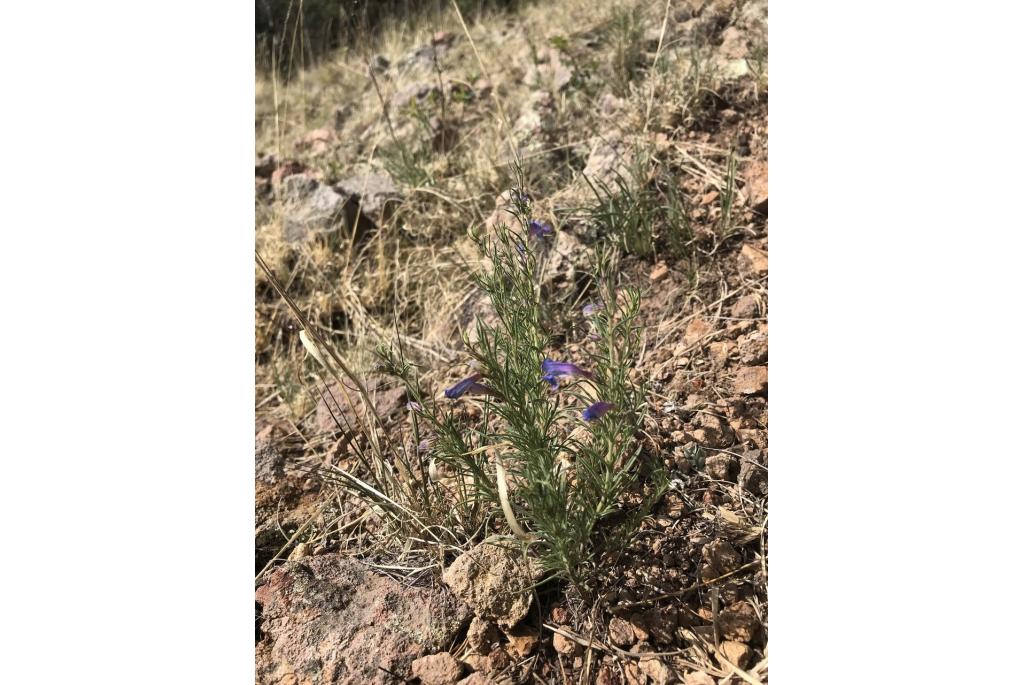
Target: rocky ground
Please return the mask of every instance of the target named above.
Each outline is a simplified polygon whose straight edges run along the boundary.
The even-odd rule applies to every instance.
[[[484,532],[434,559],[414,551],[415,543],[384,536],[376,514],[322,474],[325,467],[359,468],[356,447],[368,440],[342,386],[329,388],[300,345],[296,320],[262,271],[257,271],[256,533],[256,675],[262,683],[659,683],[714,684],[767,682],[768,335],[767,330],[767,3],[735,0],[621,3],[577,2],[527,4],[513,12],[466,18],[472,44],[451,12],[384,29],[370,51],[348,51],[288,79],[257,79],[256,247],[300,311],[319,327],[366,383],[379,413],[401,440],[410,435],[404,390],[375,372],[372,349],[399,333],[436,394],[460,377],[460,328],[484,310],[468,274],[475,262],[466,230],[493,223],[510,183],[508,146],[516,147],[541,215],[557,228],[543,274],[562,327],[555,339],[567,359],[587,349],[581,304],[587,297],[583,252],[604,236],[585,207],[592,196],[583,179],[629,178],[627,193],[672,187],[685,201],[687,232],[682,247],[666,243],[656,201],[654,238],[626,251],[621,263],[621,282],[645,286],[643,351],[633,374],[650,382],[649,415],[640,432],[646,458],[660,461],[670,477],[670,488],[624,550],[603,564],[599,591],[590,602],[544,579],[534,565]],[[459,409],[471,418],[480,409],[470,400]]]

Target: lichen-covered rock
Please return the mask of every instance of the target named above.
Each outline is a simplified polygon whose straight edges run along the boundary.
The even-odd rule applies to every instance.
[[[490,538],[458,557],[443,574],[443,581],[450,587],[454,594],[467,604],[477,616],[495,621],[501,627],[510,628],[526,616],[532,603],[532,584],[542,575],[539,566],[535,561],[525,559],[519,545]]]
[[[445,589],[409,588],[390,578],[374,574],[354,560],[338,555],[321,555],[283,566],[271,573],[266,582],[257,589],[256,600],[262,607],[262,632],[265,637],[257,652],[257,682],[271,684],[295,683],[345,685],[369,684],[386,685],[401,683],[412,676],[412,663],[421,656],[447,649],[469,617],[469,609]]]

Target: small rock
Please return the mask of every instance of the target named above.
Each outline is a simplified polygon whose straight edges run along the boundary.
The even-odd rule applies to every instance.
[[[618,186],[619,182],[630,184],[634,181],[631,174],[634,159],[630,140],[622,134],[616,131],[599,137],[598,141],[590,152],[586,165],[582,173],[597,186],[606,185],[609,191],[614,194],[619,192]]]
[[[353,226],[355,217],[351,214],[354,207],[345,196],[338,193],[328,186],[315,182],[315,188],[303,199],[292,202],[293,206],[284,216],[283,227],[284,238],[289,242],[297,243],[305,242],[315,235],[334,232],[343,227]],[[290,176],[285,182],[289,194],[293,197],[302,196],[308,186],[302,176]]]
[[[748,643],[755,639],[760,633],[761,625],[756,613],[752,606],[746,602],[741,601],[730,606],[719,615],[719,626],[722,636],[727,640]]]
[[[291,552],[288,557],[289,561],[297,561],[302,559],[311,555],[311,549],[308,543],[304,542],[300,542]]]
[[[705,465],[705,471],[710,478],[717,480],[728,481],[732,481],[735,477],[738,470],[738,466],[736,458],[729,454],[719,453],[706,458]]]
[[[688,324],[683,336],[683,344],[688,347],[695,344],[713,330],[711,325],[701,317],[696,317]]]
[[[744,244],[741,250],[741,255],[746,261],[752,271],[762,275],[768,273],[768,258],[765,252],[756,248],[749,244]]]
[[[308,149],[314,155],[324,153],[336,139],[335,131],[331,128],[323,127],[308,132],[295,146],[299,149]]]
[[[526,616],[532,603],[532,582],[543,574],[536,560],[525,560],[520,550],[506,542],[500,542],[491,537],[458,557],[445,571],[442,578],[455,594],[473,609],[477,616],[495,621],[502,628],[510,628]]]
[[[713,342],[708,345],[708,351],[714,363],[718,366],[724,366],[733,352],[736,350],[736,343],[730,340]]]
[[[458,681],[457,685],[496,685],[494,680],[479,672],[476,672],[463,679]]]
[[[733,305],[730,311],[730,315],[735,318],[748,319],[757,317],[759,313],[759,305],[758,298],[753,294],[748,294],[737,300]]]
[[[574,653],[578,645],[575,641],[568,638],[559,633],[555,633],[553,637],[553,645],[556,651],[562,654],[570,655]]]
[[[740,668],[745,669],[749,663],[752,656],[752,651],[749,646],[741,642],[726,640],[721,643],[719,647],[725,658]],[[724,668],[728,664],[722,664]]]
[[[768,170],[767,163],[759,160],[748,164],[743,175],[746,181],[745,191],[748,197],[751,206],[754,211],[765,216],[768,214]]]
[[[758,463],[751,463],[756,460],[752,457],[752,453],[760,454],[760,450],[755,450],[745,454],[739,470],[738,481],[739,485],[754,495],[765,496],[768,494],[768,474],[766,469]]]
[[[608,663],[602,663],[598,671],[597,676],[595,681],[595,685],[622,685],[622,682],[618,670]]]
[[[733,383],[733,387],[736,392],[743,394],[762,394],[768,391],[768,366],[754,366],[752,367],[743,367],[738,370]]]
[[[487,658],[486,669],[489,672],[499,672],[507,668],[511,663],[511,658],[506,650],[499,648],[492,651]]]
[[[463,665],[449,653],[440,653],[415,659],[412,664],[412,671],[413,677],[419,678],[423,685],[454,685],[462,675]]]
[[[320,185],[317,181],[310,176],[304,173],[293,174],[285,178],[280,182],[278,194],[282,202],[294,204],[310,198]]]
[[[468,654],[462,658],[462,662],[473,672],[478,671],[489,672],[489,662],[488,657],[478,654]]]
[[[565,624],[569,623],[569,615],[568,611],[565,607],[557,606],[551,609],[551,621],[557,624]]]
[[[524,658],[528,656],[536,649],[539,639],[535,631],[525,628],[517,628],[505,632],[508,642],[509,650],[514,654],[520,658]]]
[[[335,188],[358,202],[360,214],[369,218],[375,222],[380,223],[387,215],[389,208],[401,201],[402,195],[390,176],[382,174],[367,174],[349,177],[336,184]]]
[[[650,281],[655,282],[659,280],[668,274],[669,270],[668,266],[663,262],[659,262],[650,273],[649,278]]]
[[[543,147],[554,123],[555,107],[554,99],[547,90],[539,90],[533,92],[524,102],[520,113],[513,126],[512,135],[518,145],[523,145],[528,150],[538,149]]]
[[[639,665],[631,660],[623,664],[623,668],[627,685],[646,685],[646,676],[640,669]]]
[[[747,56],[748,50],[744,34],[734,26],[729,26],[721,33],[722,43],[719,49],[719,53],[724,57],[728,59],[741,59]]]
[[[618,617],[613,617],[610,621],[608,626],[609,638],[614,645],[621,647],[629,647],[637,641],[632,627],[628,621]]]
[[[684,685],[716,685],[716,681],[711,676],[704,672],[699,672],[695,671],[685,674],[683,677],[683,681]]]
[[[702,552],[703,563],[700,569],[701,579],[706,582],[738,569],[742,562],[742,557],[729,542],[722,540],[715,540],[703,547]]]
[[[499,640],[500,635],[496,625],[489,621],[474,616],[470,624],[467,634],[467,642],[472,652],[482,655],[486,655],[490,653],[493,644]]]
[[[644,659],[638,662],[640,670],[649,678],[652,685],[665,685],[670,682],[672,675],[671,671],[665,663],[658,659]]]
[[[705,206],[709,205],[718,199],[719,195],[718,191],[712,190],[705,194],[702,198],[700,202],[701,206]]]

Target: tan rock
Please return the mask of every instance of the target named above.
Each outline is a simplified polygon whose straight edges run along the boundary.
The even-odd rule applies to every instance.
[[[639,662],[639,668],[649,679],[652,685],[666,685],[672,680],[672,675],[671,671],[665,663],[658,659],[644,659]]]
[[[684,332],[683,343],[686,347],[696,343],[712,331],[712,325],[702,318],[697,317],[690,321]]]
[[[610,621],[608,626],[609,638],[614,645],[621,647],[629,647],[636,641],[636,637],[630,623],[619,617],[613,617]]]
[[[528,656],[536,649],[539,639],[535,631],[525,628],[517,628],[505,632],[508,642],[508,648],[511,653],[520,658],[524,658]]]
[[[561,633],[555,633],[553,637],[553,645],[556,651],[562,654],[571,655],[575,652],[578,645],[575,641],[562,635]]]
[[[753,246],[748,243],[743,245],[740,254],[748,266],[754,273],[762,275],[768,273],[768,257],[766,252]]]
[[[753,366],[751,367],[743,367],[738,370],[733,383],[733,387],[736,392],[743,394],[762,394],[768,391],[768,366]]]
[[[659,262],[649,274],[649,281],[655,282],[661,279],[668,274],[669,270],[668,266],[663,262]]]
[[[717,685],[715,680],[711,676],[704,672],[699,672],[695,671],[685,674],[683,677],[683,681],[684,685]]]
[[[449,653],[440,653],[419,658],[412,662],[412,671],[413,677],[418,677],[423,685],[454,685],[462,676],[463,664],[457,660]]]
[[[719,648],[723,655],[726,659],[740,668],[745,669],[750,662],[753,652],[749,646],[741,642],[727,640],[722,642]],[[728,664],[722,664],[724,667]]]
[[[477,616],[494,621],[503,628],[510,628],[526,616],[532,603],[532,584],[541,574],[541,569],[534,560],[526,560],[517,545],[494,538],[490,538],[459,556],[443,574],[442,579],[452,590],[454,594],[471,607]]]

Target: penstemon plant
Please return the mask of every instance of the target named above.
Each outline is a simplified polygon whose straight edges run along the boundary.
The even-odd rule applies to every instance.
[[[583,589],[610,539],[600,524],[624,507],[625,496],[639,486],[640,443],[636,436],[645,416],[645,388],[632,382],[629,375],[640,349],[640,329],[636,322],[640,309],[640,292],[634,288],[615,289],[613,255],[597,249],[593,262],[599,276],[597,300],[583,308],[593,330],[590,336],[596,350],[588,359],[552,360],[550,336],[543,326],[545,306],[539,273],[553,228],[531,217],[532,201],[524,191],[512,190],[510,213],[514,221],[496,226],[493,234],[473,236],[489,267],[475,276],[476,284],[488,295],[496,317],[492,324],[477,316],[474,340],[463,337],[475,371],[443,393],[450,403],[474,395],[485,405],[482,420],[474,426],[460,424],[450,405],[427,398],[410,366],[389,347],[380,350],[384,368],[402,379],[414,401],[414,433],[425,422],[436,435],[429,456],[452,471],[462,505],[493,512],[499,507],[512,533],[536,551],[545,569]],[[655,477],[646,500],[661,494],[661,478]]]

